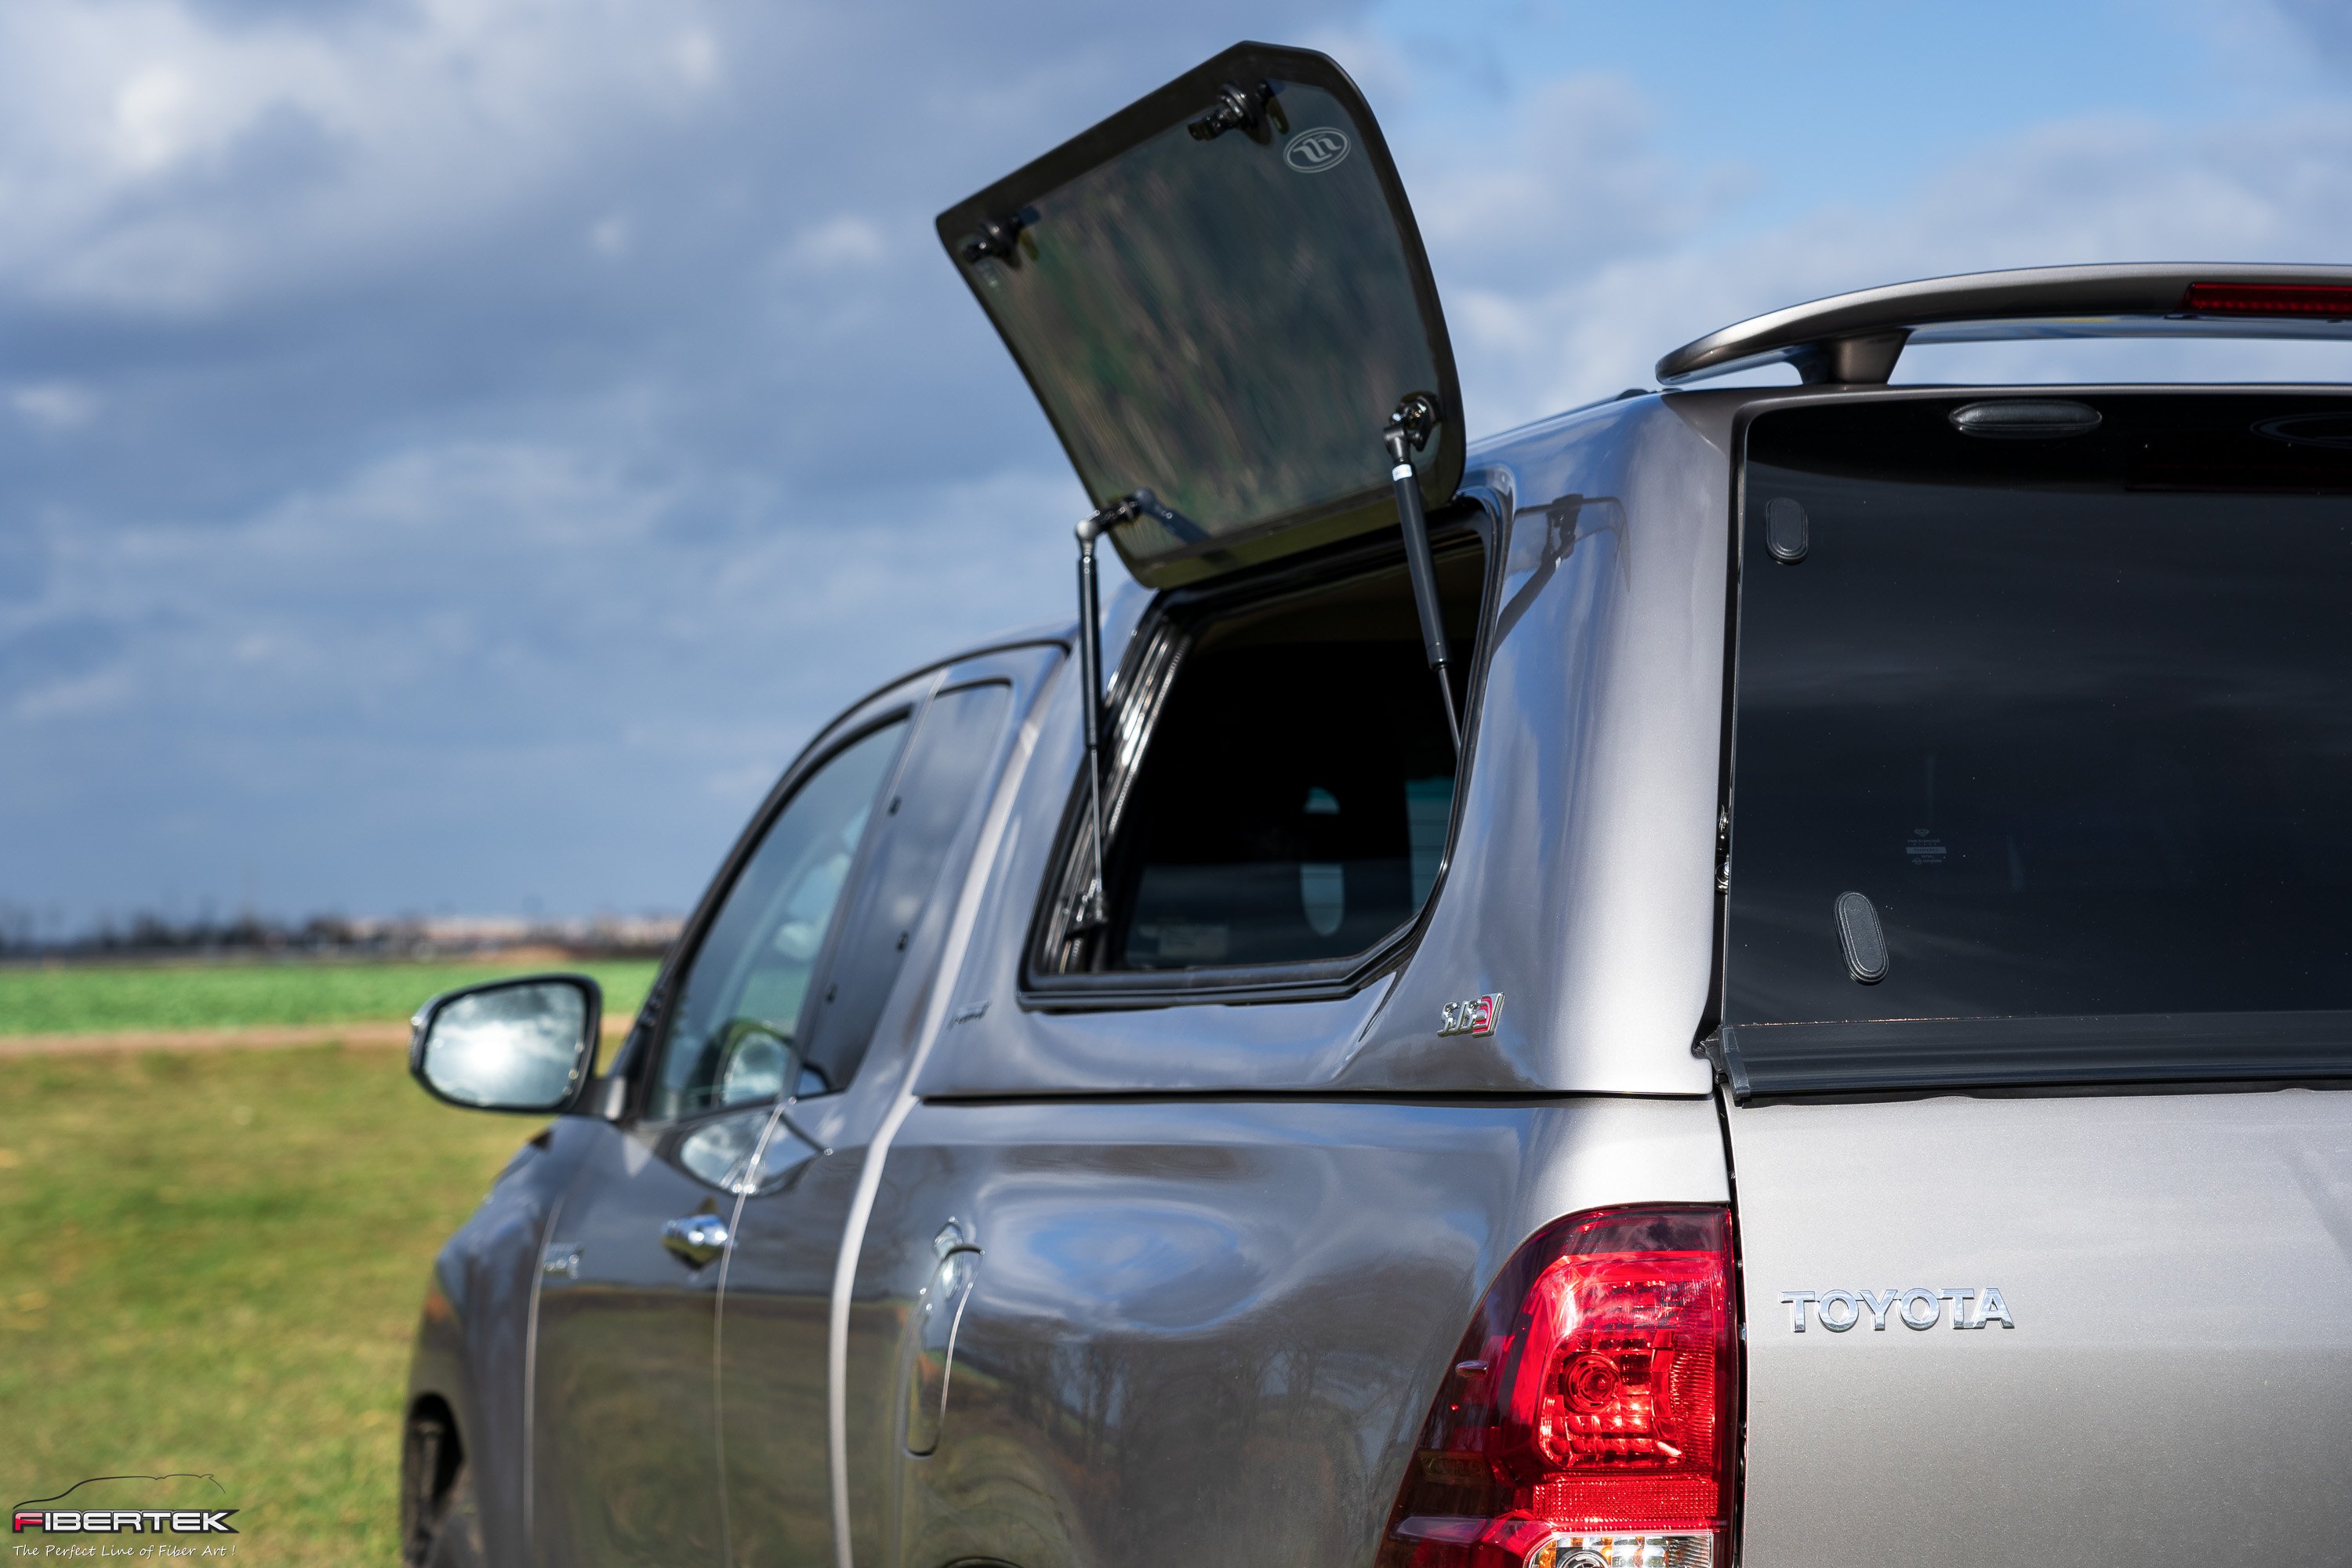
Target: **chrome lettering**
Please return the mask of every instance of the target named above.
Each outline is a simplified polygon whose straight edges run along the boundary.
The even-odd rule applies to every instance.
[[[1486,1036],[1492,1035],[1504,1001],[1503,994],[1493,993],[1444,1005],[1441,1010],[1441,1022],[1438,1033],[1442,1036],[1462,1035]]]
[[[1844,1333],[1856,1327],[1866,1309],[1874,1332],[1885,1332],[1891,1309],[1905,1327],[1920,1333],[1936,1328],[1943,1319],[1945,1303],[1950,1304],[1950,1326],[1957,1331],[1982,1330],[1995,1323],[2009,1331],[2015,1328],[2014,1317],[2000,1289],[1993,1287],[1914,1287],[1820,1291],[1782,1290],[1779,1300],[1790,1310],[1790,1331],[1805,1333],[1814,1322],[1831,1333]]]

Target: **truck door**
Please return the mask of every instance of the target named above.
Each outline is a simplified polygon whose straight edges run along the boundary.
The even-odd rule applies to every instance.
[[[900,1089],[908,1061],[902,1041],[931,982],[945,916],[969,854],[983,799],[1005,760],[1013,717],[1061,660],[1058,647],[1032,647],[967,661],[945,672],[919,713],[904,762],[879,798],[870,845],[807,1005],[798,1039],[799,1092],[782,1101],[741,1182],[725,1279],[718,1354],[720,1438],[724,1459],[730,1563],[763,1566],[830,1563],[833,1545],[825,1420],[826,1342],[835,1259],[869,1142]]]
[[[666,989],[673,994],[624,1121],[600,1133],[552,1221],[537,1306],[533,1463],[535,1552],[541,1563],[644,1565],[719,1563],[723,1545],[712,1366],[716,1307],[739,1171],[756,1147],[788,1079],[793,1038],[814,962],[908,733],[909,702],[900,701],[868,715],[801,775],[733,860],[692,934],[692,954]]]
[[[2341,1558],[2352,1535],[2352,1318],[2338,1309],[2352,1283],[2352,464],[2342,398],[2102,391],[2083,394],[2058,437],[1990,441],[1952,417],[1969,398],[1939,393],[1761,414],[1748,430],[1743,509],[1721,1063],[1745,1276],[1748,1380],[1744,1555],[1757,1568],[1921,1562],[2282,1562]]]

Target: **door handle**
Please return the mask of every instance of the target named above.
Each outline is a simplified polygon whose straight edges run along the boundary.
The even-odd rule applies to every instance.
[[[698,1268],[709,1263],[723,1250],[729,1239],[729,1230],[724,1221],[715,1215],[699,1214],[667,1220],[663,1226],[661,1235],[663,1246],[676,1256]]]
[[[909,1453],[925,1456],[937,1450],[942,1426],[958,1329],[974,1284],[982,1249],[967,1237],[961,1225],[950,1219],[935,1238],[932,1246],[939,1263],[929,1282],[919,1292],[904,1380],[908,1396],[904,1445]]]

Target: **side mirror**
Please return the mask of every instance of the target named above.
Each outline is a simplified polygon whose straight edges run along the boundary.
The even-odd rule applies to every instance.
[[[528,1113],[560,1113],[572,1107],[589,1080],[600,1037],[602,1001],[598,982],[583,974],[545,974],[497,981],[439,994],[423,1005],[413,1020],[410,1065],[413,1076],[435,1097],[462,1107]]]

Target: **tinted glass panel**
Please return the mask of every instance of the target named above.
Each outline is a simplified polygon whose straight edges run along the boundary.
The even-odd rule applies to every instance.
[[[1233,544],[1262,531],[1309,523],[1389,493],[1379,434],[1402,395],[1420,390],[1438,394],[1448,422],[1422,460],[1431,505],[1450,499],[1461,470],[1460,421],[1450,353],[1416,232],[1375,126],[1342,73],[1322,56],[1261,50],[1213,62],[940,218],[940,234],[1028,377],[1097,505],[1147,488],[1174,517],[1143,517],[1113,531],[1118,549],[1149,582],[1150,563]],[[1255,123],[1202,140],[1192,132],[1225,80],[1271,89]],[[1018,222],[1018,237],[1000,254],[973,256],[968,248],[984,223]],[[1393,519],[1392,510],[1355,521],[1365,529]]]
[[[1325,595],[1211,623],[1181,664],[1119,822],[1111,854],[1112,969],[1179,969],[1346,957],[1371,947],[1415,917],[1430,892],[1443,855],[1454,782],[1454,749],[1402,571],[1359,580]],[[1475,552],[1442,558],[1439,575],[1454,646],[1465,658],[1474,645],[1481,567]]]
[[[1961,436],[1947,418],[1959,398],[1792,411],[1762,416],[1751,429],[1742,552],[1727,1022],[2343,1009],[2352,994],[2352,422],[2334,400],[2113,395],[2092,399],[2105,417],[2095,435],[2048,441]],[[1832,906],[1847,890],[1868,897],[1885,931],[1886,975],[1875,985],[1852,980]]]
[[[810,1017],[806,1056],[830,1087],[845,1087],[855,1073],[901,969],[914,928],[930,900],[941,896],[949,850],[971,811],[1010,709],[1010,687],[993,683],[943,692],[927,708],[876,830],[879,836],[830,967],[824,994]]]
[[[837,753],[801,785],[770,827],[730,889],[687,972],[648,1102],[647,1114],[657,1119],[773,1097],[782,1091],[811,979],[879,792],[906,733],[901,720],[875,730]]]

